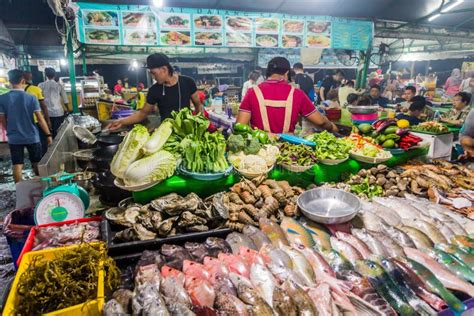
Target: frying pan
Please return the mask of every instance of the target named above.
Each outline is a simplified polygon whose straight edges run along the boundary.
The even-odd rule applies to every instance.
[[[113,145],[117,145],[121,143],[124,137],[116,134],[111,134],[113,135],[102,135],[97,137],[97,142],[100,148],[101,147],[107,147]]]

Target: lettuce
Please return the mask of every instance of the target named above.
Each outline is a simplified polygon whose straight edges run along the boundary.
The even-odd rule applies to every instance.
[[[110,165],[112,174],[119,178],[123,178],[125,172],[130,165],[138,158],[140,154],[140,150],[148,140],[149,136],[148,130],[145,126],[137,124],[126,136],[120,145],[118,150],[114,156],[112,161]]]
[[[133,186],[151,183],[152,182],[163,180],[173,175],[177,163],[174,155],[164,150],[161,150],[149,156],[136,161],[129,166],[125,173],[123,178],[124,182],[127,186]]]
[[[146,155],[150,155],[160,150],[167,141],[171,135],[173,131],[173,127],[171,121],[164,121],[155,131],[143,147],[142,152]]]

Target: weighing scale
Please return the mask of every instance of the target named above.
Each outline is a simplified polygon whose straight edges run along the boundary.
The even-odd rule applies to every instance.
[[[77,219],[85,217],[85,211],[89,206],[90,200],[87,191],[72,181],[74,174],[62,173],[61,174],[43,178],[42,181],[47,181],[47,186],[43,193],[43,197],[39,202],[35,208],[34,217],[35,223],[38,225]],[[60,184],[55,186],[51,185],[53,181]]]

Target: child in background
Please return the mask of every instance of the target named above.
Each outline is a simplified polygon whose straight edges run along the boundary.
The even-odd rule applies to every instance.
[[[338,96],[338,91],[334,89],[328,92],[327,98],[326,100],[322,102],[322,106],[326,109],[330,109],[328,108],[335,109],[339,109],[340,107]]]
[[[411,103],[408,110],[408,114],[401,113],[396,116],[397,120],[404,119],[405,119],[409,121],[411,126],[417,125],[421,123],[422,121],[420,118],[421,114],[422,115],[426,105],[426,101],[424,97],[420,96],[416,96],[411,99]]]
[[[347,105],[353,106],[357,105],[359,97],[359,95],[355,93],[350,93],[347,97]]]

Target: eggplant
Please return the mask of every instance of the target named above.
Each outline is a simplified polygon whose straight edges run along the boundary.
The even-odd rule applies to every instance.
[[[398,130],[397,128],[396,134],[401,137],[406,135],[406,133],[407,135],[409,131],[410,130],[406,129],[399,128]]]

